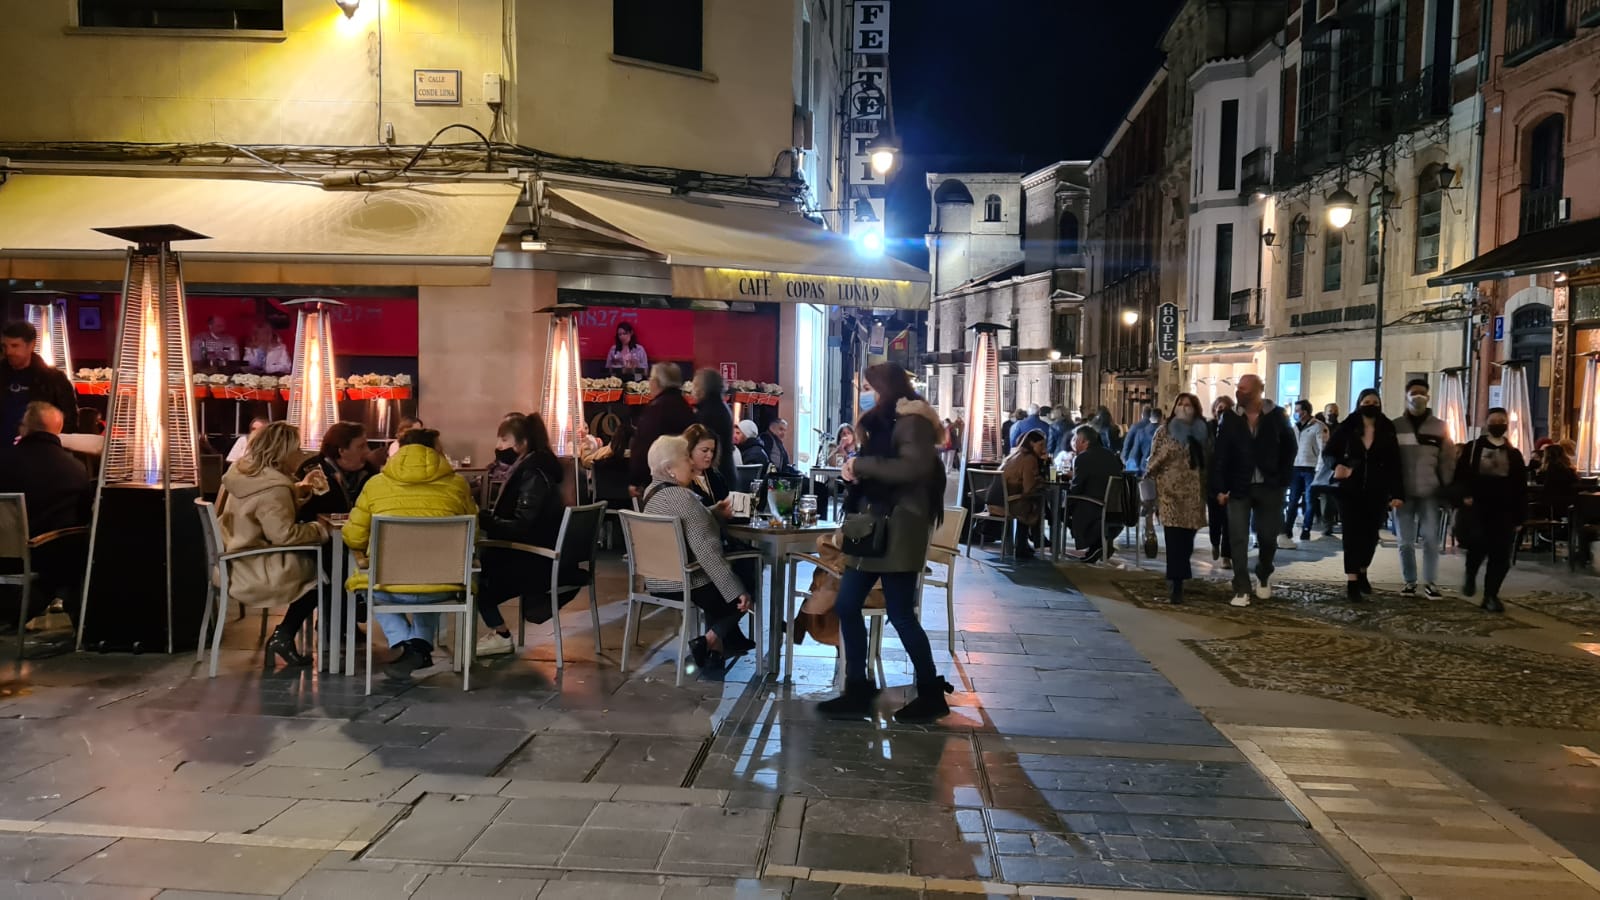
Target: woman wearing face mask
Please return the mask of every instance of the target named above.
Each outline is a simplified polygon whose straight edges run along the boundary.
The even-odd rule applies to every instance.
[[[1196,534],[1207,522],[1205,488],[1210,437],[1206,423],[1200,414],[1200,400],[1192,394],[1181,393],[1174,402],[1171,415],[1155,432],[1147,467],[1148,475],[1156,480],[1158,509],[1167,547],[1166,577],[1169,584],[1169,601],[1174,604],[1183,603],[1183,583],[1193,576],[1190,563]]]
[[[1208,491],[1206,495],[1207,512],[1213,561],[1220,559],[1222,568],[1228,571],[1232,566],[1231,556],[1223,551],[1229,544],[1228,518],[1226,508],[1218,504],[1215,497]],[[1207,445],[1208,449],[1214,446],[1216,434],[1223,415],[1232,410],[1233,399],[1225,394],[1216,398],[1212,407],[1212,417],[1207,424]]]
[[[1361,392],[1356,413],[1344,420],[1328,441],[1324,453],[1334,465],[1333,478],[1339,485],[1339,502],[1343,524],[1343,547],[1348,599],[1359,603],[1373,590],[1366,573],[1379,542],[1379,531],[1391,511],[1401,506],[1404,493],[1399,445],[1393,423],[1382,414],[1380,397],[1376,389],[1368,388]]]
[[[1476,594],[1478,570],[1488,560],[1481,609],[1497,613],[1504,611],[1498,593],[1509,569],[1514,538],[1526,507],[1526,468],[1521,452],[1507,441],[1508,415],[1505,409],[1497,407],[1489,410],[1484,434],[1467,446],[1458,459],[1455,480],[1463,509],[1457,520],[1457,534],[1467,553],[1464,595],[1470,597]]]

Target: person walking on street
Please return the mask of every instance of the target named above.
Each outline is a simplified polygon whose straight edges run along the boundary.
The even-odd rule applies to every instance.
[[[1263,402],[1264,385],[1258,374],[1246,374],[1236,383],[1237,408],[1223,416],[1218,426],[1212,470],[1209,474],[1210,491],[1227,510],[1233,571],[1233,606],[1250,606],[1251,583],[1248,562],[1250,530],[1253,521],[1259,546],[1255,598],[1268,601],[1272,596],[1269,580],[1274,571],[1274,561],[1283,513],[1283,497],[1289,480],[1296,451],[1296,440],[1281,407],[1266,407]]]
[[[1161,423],[1161,415],[1154,406],[1144,406],[1140,420],[1129,429],[1124,439],[1121,454],[1126,471],[1143,476],[1146,470],[1146,463],[1151,452],[1154,433]]]
[[[1400,451],[1404,503],[1398,508],[1400,557],[1405,596],[1415,596],[1418,580],[1416,545],[1419,535],[1423,544],[1422,595],[1429,599],[1441,599],[1442,595],[1436,587],[1441,533],[1439,493],[1453,481],[1456,462],[1456,448],[1444,423],[1429,409],[1429,386],[1424,378],[1410,380],[1406,387],[1406,410],[1392,421]]]
[[[1182,392],[1174,401],[1170,418],[1155,432],[1148,464],[1148,476],[1155,479],[1159,514],[1167,548],[1166,577],[1169,584],[1169,603],[1183,603],[1183,584],[1192,577],[1191,562],[1196,532],[1207,523],[1205,499],[1208,432],[1198,397]]]
[[[1219,560],[1223,570],[1232,570],[1231,546],[1228,541],[1228,518],[1225,506],[1218,503],[1215,494],[1207,489],[1206,497],[1209,531],[1213,561]],[[1212,405],[1212,416],[1207,423],[1208,435],[1208,474],[1217,435],[1217,429],[1225,414],[1233,409],[1233,399],[1226,395],[1219,395]]]
[[[1382,415],[1380,396],[1374,388],[1361,391],[1356,414],[1347,418],[1335,432],[1324,451],[1334,464],[1333,478],[1339,483],[1339,503],[1342,525],[1342,540],[1348,599],[1360,603],[1373,589],[1366,575],[1379,541],[1379,531],[1391,510],[1401,507],[1404,491],[1401,470],[1400,450],[1391,421]]]
[[[1510,566],[1510,558],[1517,529],[1523,520],[1526,507],[1526,468],[1521,452],[1507,441],[1508,415],[1504,408],[1489,409],[1484,434],[1467,446],[1459,456],[1455,472],[1455,482],[1462,497],[1462,507],[1457,519],[1457,533],[1461,543],[1467,549],[1466,576],[1462,591],[1468,598],[1476,595],[1478,570],[1487,562],[1482,609],[1495,613],[1504,612],[1499,592]]]
[[[644,488],[653,481],[648,460],[649,449],[660,436],[679,435],[691,425],[696,424],[696,414],[683,395],[681,370],[676,363],[658,362],[651,368],[649,382],[652,398],[639,417],[629,451],[629,465],[630,479],[634,496],[640,496]],[[622,336],[622,329],[619,325],[619,341]],[[626,333],[632,334],[631,326]]]
[[[1312,486],[1328,435],[1327,427],[1313,416],[1310,401],[1301,399],[1294,405],[1294,423],[1297,445],[1288,503],[1285,509],[1283,531],[1279,538],[1279,547],[1283,549],[1295,549],[1297,545],[1292,538],[1297,511],[1303,516],[1300,540],[1309,540],[1312,517]]]
[[[726,388],[724,380],[718,369],[704,368],[696,373],[694,382],[697,401],[695,408],[695,421],[707,428],[717,441],[716,454],[716,467],[725,485],[733,485],[737,479],[734,465],[735,429],[732,413],[725,399]]]

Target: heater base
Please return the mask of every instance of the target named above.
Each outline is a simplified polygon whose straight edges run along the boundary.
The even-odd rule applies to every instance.
[[[107,486],[101,495],[82,644],[84,649],[102,652],[168,652],[166,494],[161,489]],[[194,501],[201,496],[197,487],[175,487],[171,489],[172,595],[170,630],[174,652],[195,649],[206,597],[207,562],[204,539]]]

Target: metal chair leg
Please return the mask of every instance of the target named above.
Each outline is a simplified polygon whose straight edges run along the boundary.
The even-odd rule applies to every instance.
[[[588,589],[590,597],[590,605],[595,647],[596,662],[598,663],[599,658],[603,651],[601,636],[601,624],[598,609],[597,591],[592,573]]]
[[[638,603],[630,596],[628,600],[628,607],[625,618],[622,653],[620,664],[620,671],[624,673],[628,670],[629,657],[637,630],[637,622],[635,618],[635,612]]]

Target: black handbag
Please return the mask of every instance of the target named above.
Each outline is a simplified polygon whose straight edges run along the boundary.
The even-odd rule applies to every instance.
[[[889,525],[888,516],[870,510],[847,515],[841,525],[841,550],[848,556],[860,558],[881,558],[887,554],[889,543]]]
[[[1480,547],[1484,540],[1484,530],[1481,516],[1473,506],[1462,506],[1454,513],[1454,532],[1457,543],[1463,548],[1471,550]]]

